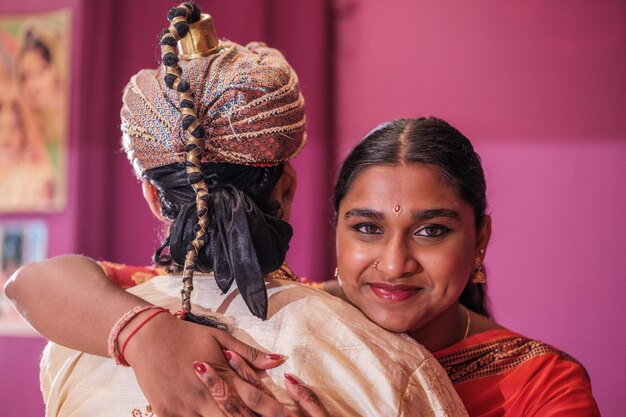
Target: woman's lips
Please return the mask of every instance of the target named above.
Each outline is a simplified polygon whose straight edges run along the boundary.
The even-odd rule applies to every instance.
[[[378,297],[386,301],[398,302],[403,301],[417,294],[421,289],[420,287],[401,285],[394,286],[394,285],[375,283],[370,283],[369,285],[373,293]]]

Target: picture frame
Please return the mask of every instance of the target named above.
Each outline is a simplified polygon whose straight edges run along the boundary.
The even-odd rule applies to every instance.
[[[69,7],[44,13],[0,15],[0,197],[0,214],[34,212],[59,212],[65,207],[67,200],[67,174],[69,123],[70,46],[71,11]]]

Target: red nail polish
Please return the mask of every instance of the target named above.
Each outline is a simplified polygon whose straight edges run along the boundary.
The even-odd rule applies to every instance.
[[[279,354],[268,353],[270,354],[266,354],[266,357],[271,360],[280,360],[284,358],[284,356]]]
[[[196,371],[201,374],[205,374],[207,370],[204,364],[200,362],[194,362],[194,364],[193,365]]]
[[[226,350],[223,351],[225,356],[228,362],[229,360],[229,363],[232,359],[232,353],[230,351]]]
[[[299,385],[300,383],[291,375],[287,373],[284,373],[284,376],[287,381],[291,384],[295,385]]]

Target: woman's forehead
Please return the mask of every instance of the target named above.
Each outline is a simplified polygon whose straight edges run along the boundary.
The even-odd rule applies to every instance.
[[[413,191],[419,189],[427,190],[434,189],[439,189],[443,187],[449,187],[443,172],[436,166],[425,164],[403,164],[399,165],[384,165],[369,167],[363,170],[356,176],[348,193],[355,191],[362,193],[367,194],[370,189],[374,188],[378,191],[384,190],[389,193],[402,193],[406,190]]]
[[[346,206],[361,206],[375,209],[398,205],[402,206],[409,210],[417,210],[436,207],[441,208],[457,208],[464,202],[447,180],[444,173],[436,166],[425,164],[408,164],[410,165],[376,166],[367,168],[358,174],[347,193],[341,204],[344,208],[350,209]]]

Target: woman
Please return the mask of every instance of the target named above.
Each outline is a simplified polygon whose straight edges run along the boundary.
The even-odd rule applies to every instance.
[[[491,219],[486,213],[486,185],[480,160],[469,141],[457,130],[441,119],[398,119],[381,126],[366,136],[349,155],[343,165],[336,185],[334,199],[337,227],[337,252],[338,278],[346,298],[380,326],[392,331],[406,333],[432,351],[446,370],[471,416],[557,416],[599,416],[585,369],[571,357],[541,342],[523,337],[491,321],[485,303],[485,276],[482,266],[491,232]]]
[[[9,89],[5,94],[0,94],[0,193],[3,197],[0,202],[0,211],[5,212],[31,210],[39,211],[49,209],[53,206],[54,194],[54,172],[41,138],[41,133],[30,109],[13,90]]]
[[[24,31],[24,33],[19,52],[16,59],[16,77],[20,92],[25,101],[35,114],[39,125],[43,130],[44,143],[53,167],[58,170],[62,165],[60,150],[66,134],[66,125],[67,107],[64,80],[63,57],[63,46],[60,34],[54,31],[33,25]]]
[[[391,336],[349,305],[327,294],[288,280],[294,275],[282,265],[292,231],[287,221],[297,179],[288,162],[304,144],[303,102],[295,74],[279,52],[259,43],[242,46],[227,41],[217,42],[208,16],[201,16],[196,6],[187,2],[169,12],[171,24],[161,37],[164,69],[144,70],[132,78],[125,91],[122,118],[124,146],[137,175],[143,180],[144,195],[153,212],[169,226],[169,235],[155,259],[169,271],[120,293],[112,283],[98,280],[103,270],[83,257],[64,257],[22,269],[6,287],[7,296],[14,299],[28,320],[46,336],[88,354],[50,343],[42,360],[42,386],[49,415],[187,415],[252,415],[243,404],[262,415],[294,415],[280,403],[290,404],[287,393],[310,415],[467,415],[441,367],[421,346],[404,336]],[[50,320],[49,309],[68,317],[89,317],[89,321],[67,326],[67,320]],[[257,368],[270,369],[263,377],[269,391],[243,359],[249,360]],[[180,278],[183,282],[182,309],[172,316],[163,308],[177,309]],[[316,394],[292,376],[293,372],[316,386]],[[192,42],[181,42],[182,55],[175,53],[178,39],[187,36]],[[69,283],[64,276],[81,276],[80,282]],[[283,356],[260,351],[280,349]],[[302,347],[317,345],[324,348],[310,351]],[[336,384],[321,384],[331,375]],[[311,309],[323,321],[312,320]],[[110,359],[89,354],[114,357],[119,368]]]
[[[348,156],[342,166],[334,192],[337,242],[337,279],[344,297],[374,322],[390,331],[409,335],[434,353],[450,377],[470,416],[600,416],[592,394],[589,379],[583,367],[572,357],[542,342],[530,339],[502,327],[490,319],[485,300],[486,277],[482,265],[491,233],[491,219],[486,213],[486,185],[480,160],[468,139],[446,122],[435,118],[395,120],[380,126],[365,137]]]

